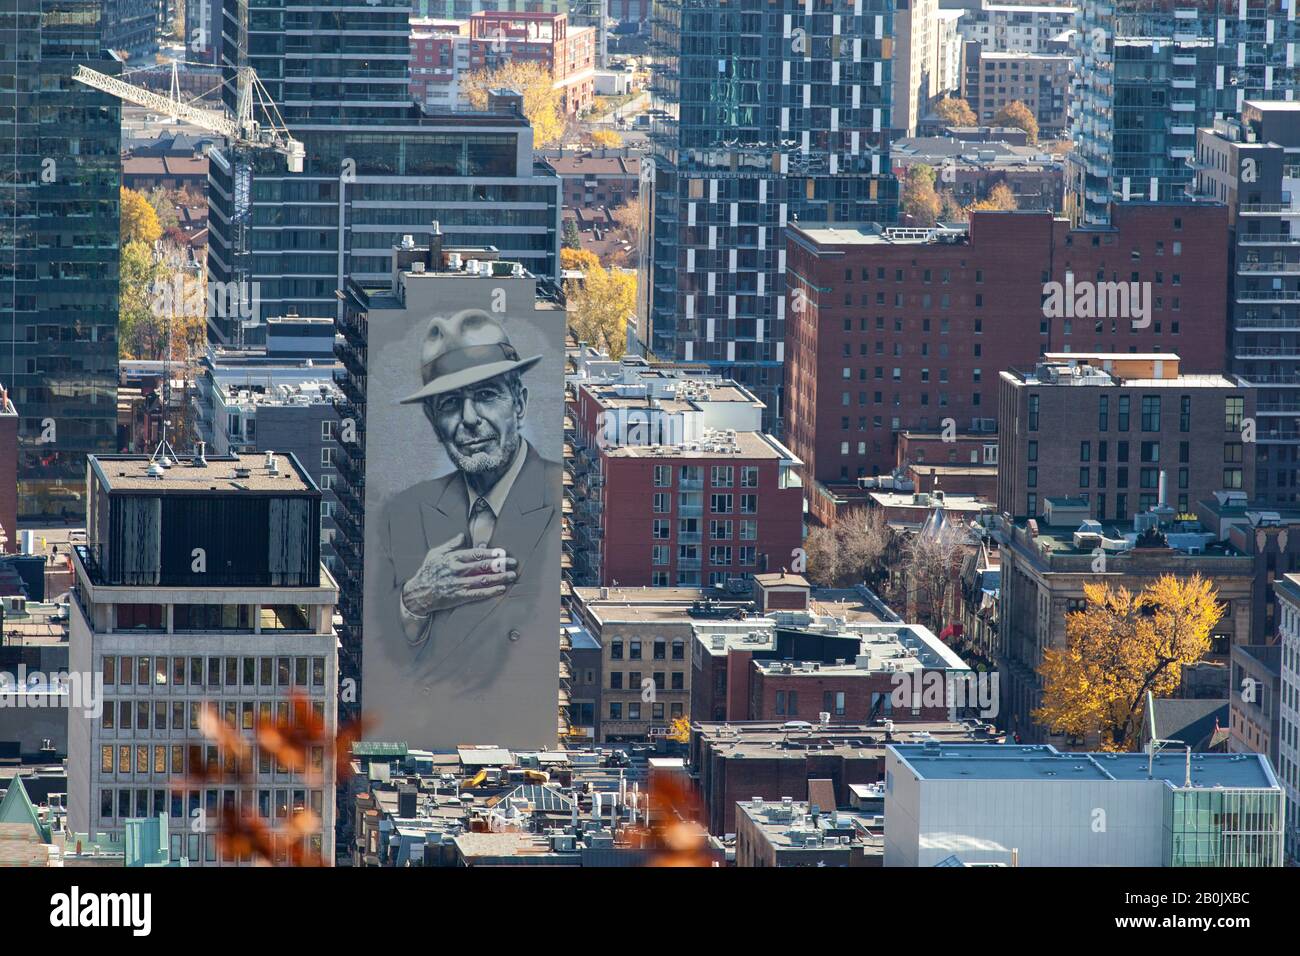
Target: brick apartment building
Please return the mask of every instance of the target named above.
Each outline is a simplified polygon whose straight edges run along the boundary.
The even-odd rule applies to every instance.
[[[571,115],[582,112],[594,106],[597,32],[595,26],[572,27],[565,13],[493,11],[479,11],[470,16],[469,49],[469,71],[493,69],[507,61],[541,62],[549,69],[557,86],[563,89],[566,109]]]
[[[1226,208],[1213,204],[1132,204],[1115,207],[1110,228],[1078,229],[1044,211],[975,213],[967,230],[878,228],[873,226],[792,226],[787,232],[786,441],[804,464],[803,476],[830,488],[855,484],[855,478],[890,472],[896,460],[896,434],[904,430],[941,431],[947,419],[958,432],[993,432],[996,428],[998,371],[1034,365],[1045,352],[1081,351],[1179,354],[1185,372],[1219,373],[1224,367],[1227,240]],[[1084,317],[1073,296],[1057,310],[1048,295],[1051,281],[1074,291],[1092,283],[1134,283],[1146,317],[1138,322],[1107,300],[1105,318]],[[810,488],[810,506],[820,497]]]
[[[962,94],[982,123],[990,123],[1001,109],[1015,101],[1023,102],[1033,114],[1038,124],[1040,139],[1049,139],[1069,128],[1068,108],[1074,59],[1069,53],[983,52],[980,43],[968,42],[965,46],[965,70],[962,83]]]
[[[576,584],[669,587],[723,586],[761,572],[788,566],[802,541],[802,491],[796,469],[799,461],[777,441],[761,431],[762,403],[743,387],[713,375],[686,374],[625,362],[608,379],[577,382],[572,386],[569,418],[573,422],[570,495],[573,507],[572,578]]]
[[[1219,490],[1248,491],[1254,488],[1255,448],[1243,438],[1243,423],[1254,419],[1256,393],[1234,376],[1181,374],[1178,354],[1137,354],[1048,353],[1033,371],[1000,372],[998,511],[1016,516],[1039,517],[1048,498],[1070,497],[1088,501],[1092,518],[1123,521],[1158,504],[1163,473],[1168,504],[1179,514],[1190,514],[1196,504]]]
[[[640,159],[626,147],[616,148],[595,148],[578,151],[559,149],[542,153],[562,181],[562,197],[565,207],[580,210],[601,206],[612,208],[622,205],[637,198],[639,193]]]
[[[469,66],[469,25],[464,21],[413,17],[410,21],[410,91],[413,99],[427,109],[456,109],[464,106],[461,96],[461,81]]]

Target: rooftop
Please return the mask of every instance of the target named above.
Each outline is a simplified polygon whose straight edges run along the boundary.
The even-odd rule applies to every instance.
[[[1143,753],[1064,753],[1049,745],[1008,745],[994,746],[946,745],[934,744],[895,744],[891,750],[921,779],[934,780],[992,780],[1047,781],[1053,779],[1138,782],[1150,779],[1165,780],[1171,787],[1182,789],[1186,783],[1187,763],[1185,752],[1165,750],[1154,758],[1152,777],[1148,778],[1148,756]],[[1191,779],[1193,788],[1277,789],[1279,785],[1266,758],[1258,754],[1191,754]]]
[[[246,454],[207,458],[196,464],[196,459],[188,456],[156,470],[150,455],[88,455],[88,461],[105,488],[111,492],[198,493],[233,490],[259,492],[312,492],[317,490],[314,482],[292,454],[268,452],[264,454]],[[268,460],[274,461],[274,469],[267,468]]]
[[[884,755],[886,746],[911,742],[918,745],[926,741],[941,741],[945,746],[963,744],[983,746],[1004,739],[1003,735],[980,721],[911,721],[904,723],[881,719],[873,723],[835,722],[820,727],[804,722],[698,722],[692,727],[709,745],[714,755],[726,759],[805,759],[811,750],[819,756],[833,756],[863,759],[874,759]]]

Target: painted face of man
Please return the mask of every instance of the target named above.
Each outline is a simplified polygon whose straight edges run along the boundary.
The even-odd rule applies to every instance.
[[[489,473],[504,468],[517,452],[521,441],[520,428],[526,411],[527,389],[519,384],[513,389],[505,377],[498,377],[432,397],[424,405],[425,413],[457,468],[469,474]]]

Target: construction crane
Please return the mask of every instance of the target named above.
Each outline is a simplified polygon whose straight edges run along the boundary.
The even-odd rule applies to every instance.
[[[177,60],[171,60],[171,87],[165,96],[79,64],[73,74],[74,80],[124,101],[220,135],[229,141],[232,161],[230,165],[233,182],[233,214],[230,219],[231,271],[237,287],[243,291],[248,272],[249,232],[251,227],[253,150],[272,150],[284,155],[289,173],[301,173],[304,166],[305,149],[302,143],[291,136],[275,103],[251,67],[239,67],[236,74],[236,115],[232,118],[225,111],[204,108],[182,100]],[[244,329],[259,322],[258,316],[251,323],[240,322],[238,328],[241,344]]]
[[[172,81],[168,96],[147,90],[81,65],[76,68],[72,79],[122,100],[218,134],[229,140],[235,149],[272,149],[284,155],[290,172],[302,172],[305,149],[302,143],[292,138],[284,124],[278,109],[251,67],[240,67],[237,76],[237,114],[233,119],[223,111],[201,108],[182,101],[177,74],[177,61],[172,61]],[[255,117],[255,105],[260,107],[268,122],[260,123]]]

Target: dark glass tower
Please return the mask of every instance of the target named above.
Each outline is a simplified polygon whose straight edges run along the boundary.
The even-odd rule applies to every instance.
[[[78,63],[111,74],[119,71],[104,50],[99,0],[4,0],[0,5],[0,220],[0,374],[20,411],[19,516],[54,516],[84,512],[85,454],[116,451],[116,419],[120,159],[120,112],[117,100],[70,79]]]
[[[657,0],[653,7],[654,93],[664,113],[652,126],[652,188],[641,190],[648,217],[639,286],[639,338],[658,358],[701,361],[750,387],[767,406],[765,429],[779,431],[783,413],[785,226],[792,222],[894,223],[897,215],[897,185],[889,164],[894,0]]]
[[[408,88],[410,2],[382,0],[361,7],[350,0],[225,0],[221,43],[227,106],[234,110],[237,66],[254,68],[293,136],[305,145],[305,165],[302,173],[288,173],[282,156],[271,153],[253,156],[252,214],[242,235],[234,213],[237,182],[229,150],[212,150],[209,281],[232,282],[243,276],[255,285],[261,318],[286,315],[338,317],[338,291],[349,276],[366,285],[388,281],[392,248],[406,235],[423,235],[437,219],[449,245],[497,245],[503,258],[517,261],[542,278],[559,280],[560,180],[548,166],[533,162],[531,129],[522,117],[512,112],[426,114],[413,104]],[[238,341],[233,321],[212,320],[209,333],[224,344]],[[259,326],[245,331],[245,344],[258,341]]]

